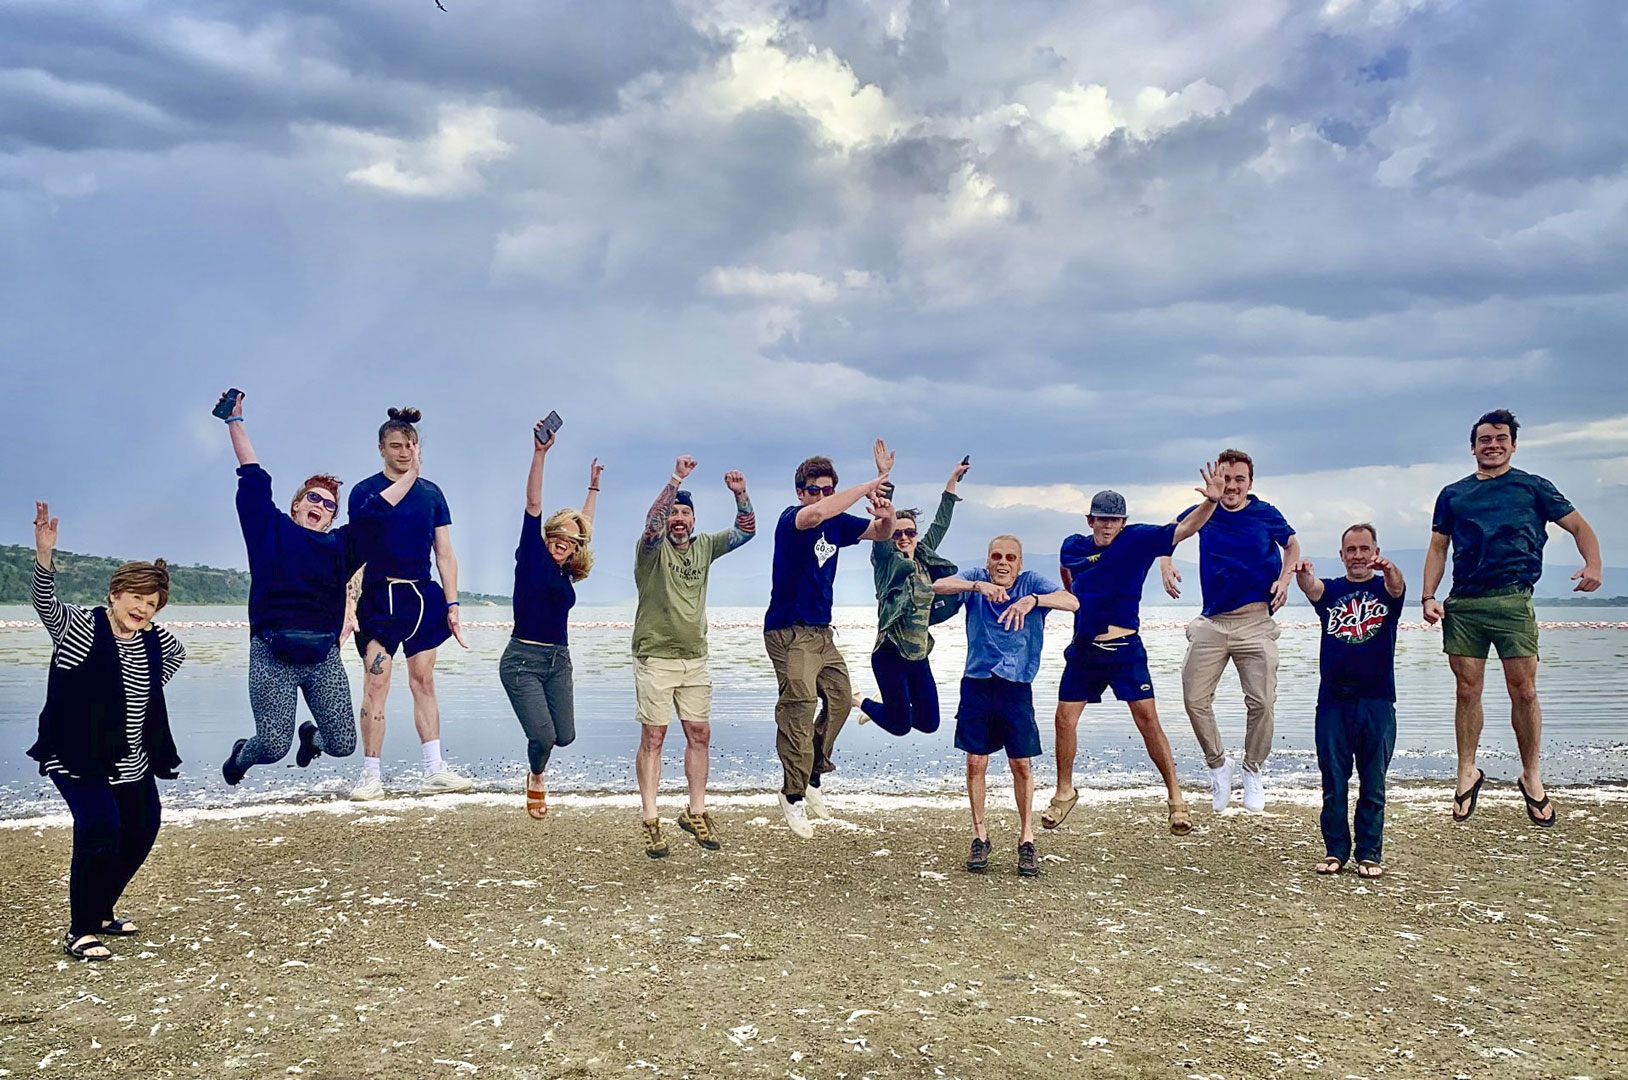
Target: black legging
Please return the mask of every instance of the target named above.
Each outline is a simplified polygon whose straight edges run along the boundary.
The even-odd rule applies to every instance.
[[[882,700],[878,702],[866,698],[860,707],[877,725],[895,736],[903,736],[914,730],[930,734],[938,729],[940,722],[938,691],[928,659],[904,660],[891,642],[885,642],[870,658]]]
[[[106,779],[82,779],[55,772],[51,777],[68,804],[74,820],[69,896],[70,902],[70,933],[74,938],[98,934],[114,917],[114,905],[150,853],[160,825],[161,807],[154,778],[150,775],[137,782],[113,784]]]

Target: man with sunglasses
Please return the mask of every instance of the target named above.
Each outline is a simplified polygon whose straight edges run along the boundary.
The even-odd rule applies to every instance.
[[[834,768],[830,753],[852,706],[849,673],[834,640],[831,611],[838,553],[842,547],[891,537],[894,522],[891,503],[876,494],[887,475],[890,456],[879,439],[874,450],[878,473],[876,479],[839,491],[835,467],[828,457],[812,456],[798,466],[794,478],[798,503],[781,512],[775,531],[770,600],[765,619],[765,646],[777,678],[776,744],[784,775],[779,804],[790,831],[805,839],[813,836],[811,820],[831,817],[820,794],[820,777]],[[862,499],[869,499],[870,521],[846,512]]]

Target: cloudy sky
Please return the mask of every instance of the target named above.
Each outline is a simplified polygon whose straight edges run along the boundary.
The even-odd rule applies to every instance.
[[[50,497],[68,550],[242,566],[228,440],[207,411],[225,384],[246,389],[250,432],[281,489],[317,468],[355,480],[377,468],[373,431],[392,403],[422,407],[426,471],[449,495],[467,588],[508,591],[533,420],[554,407],[566,417],[545,500],[579,500],[592,455],[607,463],[591,601],[623,592],[633,536],[679,451],[698,456],[703,526],[727,523],[723,471],[745,469],[763,519],[790,501],[791,471],[807,453],[831,453],[846,479],[864,479],[875,435],[896,443],[905,498],[925,503],[961,454],[973,455],[960,546],[1008,528],[1052,552],[1099,486],[1126,491],[1134,515],[1160,521],[1182,506],[1199,462],[1234,444],[1256,455],[1259,494],[1281,506],[1312,552],[1330,552],[1343,524],[1368,516],[1391,548],[1423,547],[1435,491],[1469,470],[1468,425],[1485,408],[1511,406],[1526,422],[1517,463],[1552,477],[1601,530],[1608,563],[1628,561],[1628,49],[1628,12],[1618,0],[1549,4],[1436,0],[1252,0],[1236,3],[662,0],[405,0],[9,0],[0,7],[0,351],[11,408],[0,434],[0,542],[28,542],[32,498]],[[770,555],[763,541],[736,556],[755,573]],[[1549,561],[1575,561],[1567,539]]]

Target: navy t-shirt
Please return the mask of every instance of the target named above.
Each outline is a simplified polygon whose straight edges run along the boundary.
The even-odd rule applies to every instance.
[[[388,578],[426,580],[430,579],[430,558],[436,528],[451,524],[450,510],[441,491],[435,484],[420,477],[399,504],[392,508],[381,498],[373,509],[378,518],[378,527],[369,529],[360,546],[366,564],[363,580],[364,589],[376,585]],[[349,515],[355,521],[366,503],[394,483],[381,472],[358,483],[348,498]]]
[[[319,532],[302,527],[274,502],[271,476],[256,463],[239,467],[236,505],[247,552],[251,581],[248,609],[251,632],[298,630],[339,633],[343,626],[347,581],[360,563],[356,541],[363,525],[353,524]]]
[[[1475,596],[1511,586],[1534,587],[1542,573],[1542,554],[1547,538],[1546,525],[1572,513],[1575,508],[1548,480],[1512,467],[1499,476],[1482,480],[1472,474],[1444,488],[1437,498],[1433,518],[1432,531],[1450,537],[1453,551],[1452,596]]]
[[[1295,532],[1276,508],[1250,494],[1245,505],[1234,512],[1220,505],[1200,530],[1200,575],[1204,617],[1227,613],[1253,603],[1270,602],[1272,586],[1282,572],[1281,548]],[[1184,519],[1196,506],[1185,509],[1177,520]]]
[[[516,566],[513,596],[514,625],[513,636],[529,641],[563,646],[567,645],[567,619],[576,597],[573,583],[563,568],[553,560],[545,545],[539,516],[526,513],[523,518],[522,532],[516,554]]]
[[[801,530],[796,527],[796,516],[802,506],[792,506],[782,512],[776,527],[772,569],[771,596],[765,619],[765,630],[782,629],[796,625],[829,626],[832,619],[833,590],[839,548],[857,544],[868,527],[866,520],[852,514],[840,514],[811,529]]]
[[[1380,574],[1359,584],[1344,577],[1323,579],[1324,593],[1313,605],[1321,624],[1319,704],[1375,699],[1395,702],[1394,662],[1397,632],[1405,597],[1391,597]]]
[[[1147,574],[1156,559],[1173,554],[1175,525],[1127,524],[1107,547],[1099,547],[1090,534],[1073,534],[1063,542],[1060,563],[1072,576],[1070,590],[1081,602],[1075,617],[1075,637],[1081,640],[1091,640],[1113,626],[1139,630],[1139,607]]]

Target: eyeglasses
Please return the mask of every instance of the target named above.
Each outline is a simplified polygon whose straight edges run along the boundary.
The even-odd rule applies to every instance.
[[[917,530],[912,528],[895,531],[893,534],[893,540],[908,539],[915,539],[918,535]]]
[[[835,493],[836,489],[834,485],[805,485],[802,489],[806,494],[828,497]]]
[[[1003,561],[1015,563],[1021,558],[1021,554],[1015,553],[990,552],[989,559],[996,562]]]
[[[332,513],[337,513],[338,507],[337,503],[320,495],[315,491],[307,491],[305,494],[306,501],[320,506]]]

